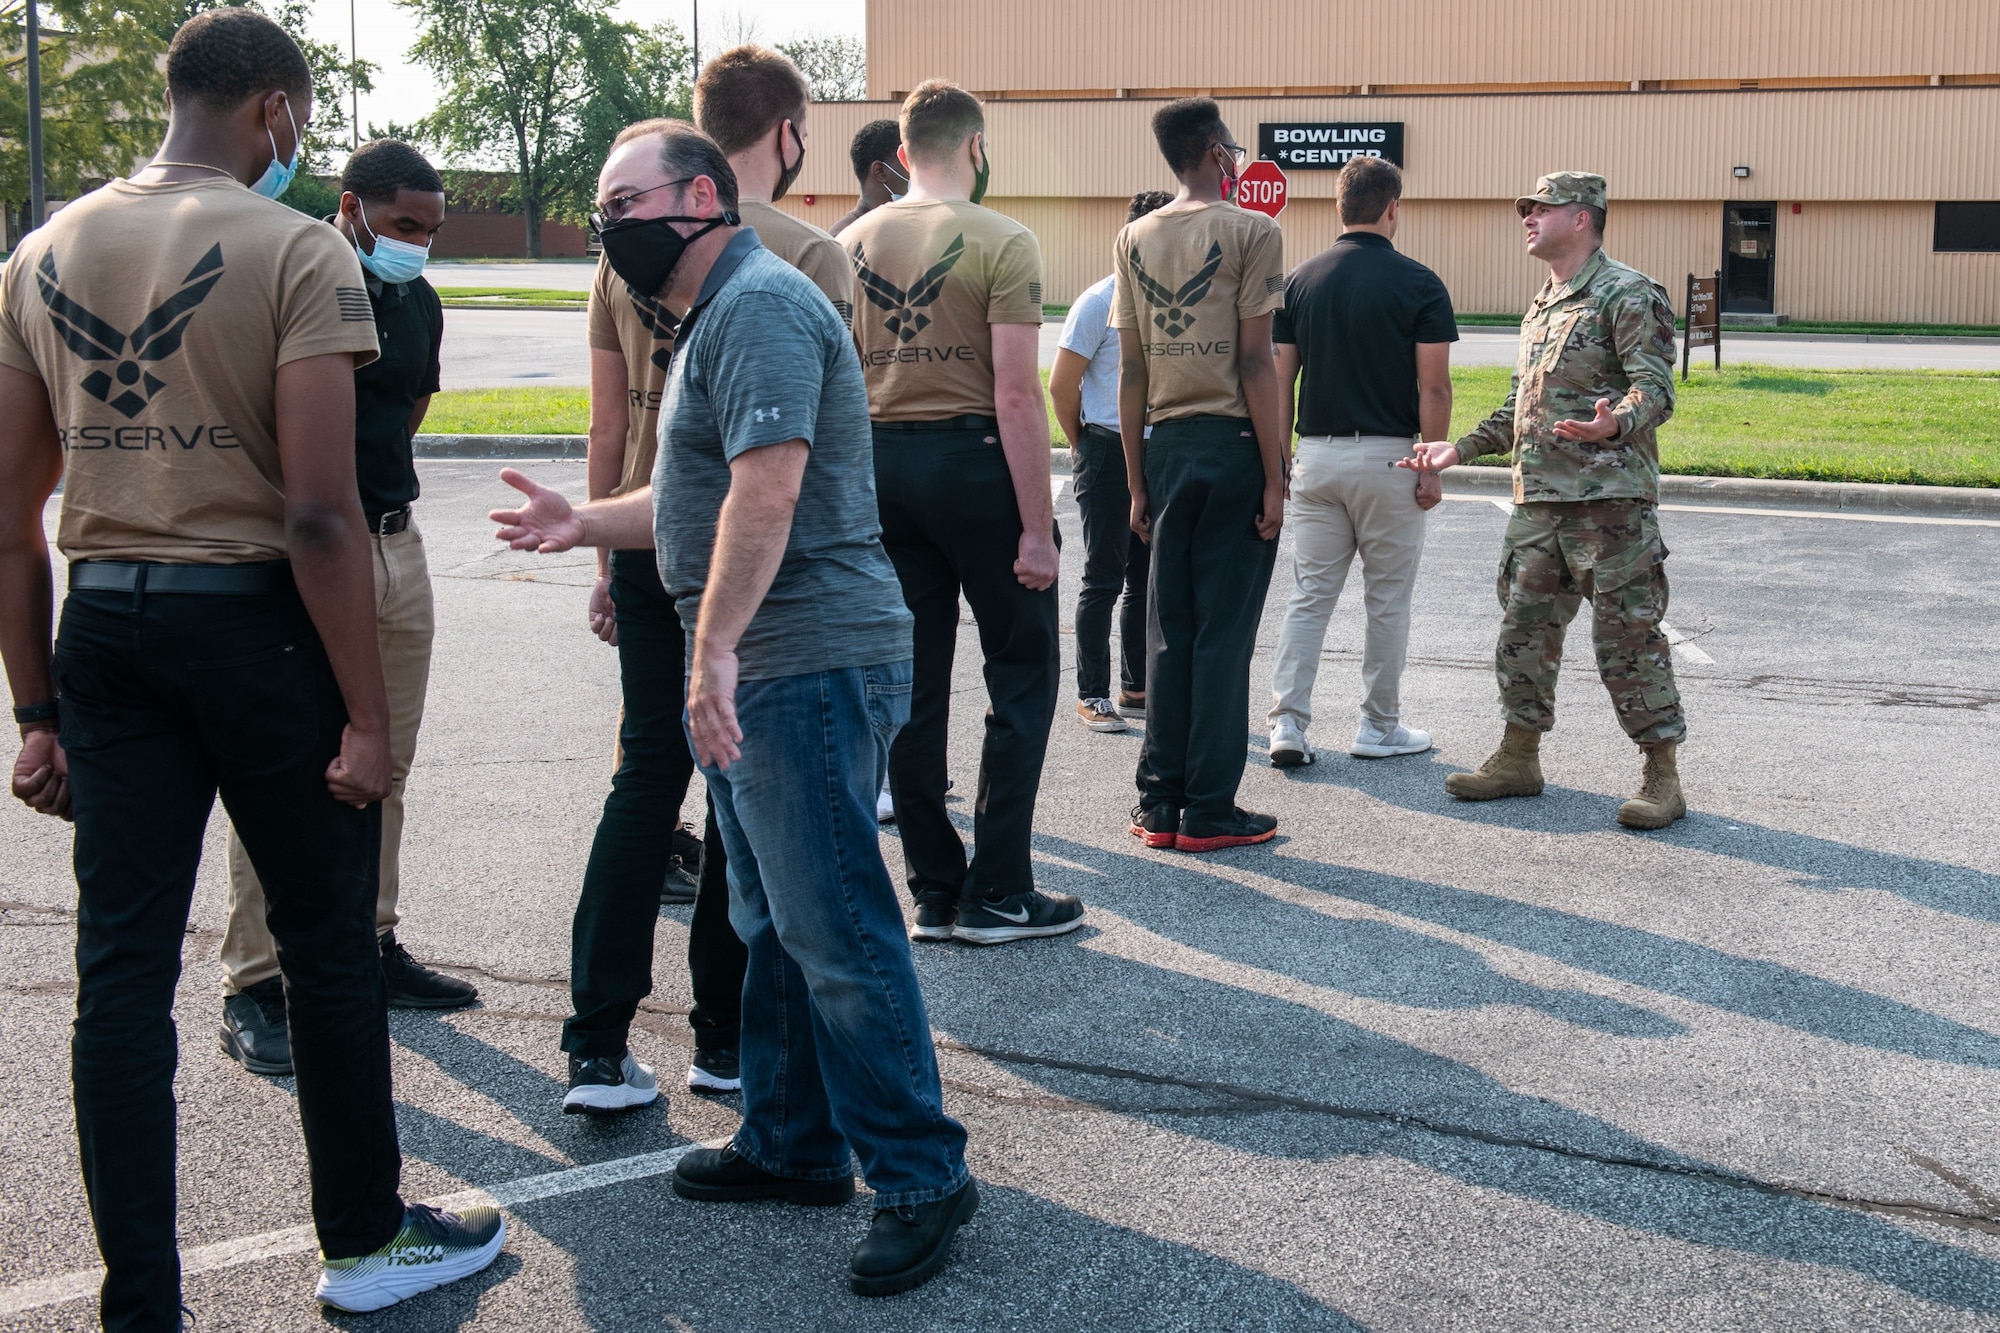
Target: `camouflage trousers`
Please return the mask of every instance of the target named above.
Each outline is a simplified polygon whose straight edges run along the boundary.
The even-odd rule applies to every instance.
[[[1504,615],[1495,658],[1503,715],[1513,724],[1545,732],[1553,727],[1555,694],[1566,629],[1586,597],[1593,604],[1592,634],[1599,671],[1624,730],[1637,743],[1682,739],[1686,727],[1663,624],[1670,594],[1664,564],[1668,552],[1659,534],[1655,505],[1640,499],[1533,503],[1518,504],[1506,531],[1496,589]]]

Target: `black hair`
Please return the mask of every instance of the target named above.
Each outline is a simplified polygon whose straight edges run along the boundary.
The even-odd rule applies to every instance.
[[[181,26],[172,39],[167,58],[167,84],[176,106],[195,104],[212,111],[230,111],[254,95],[280,89],[296,98],[311,93],[312,73],[297,43],[274,21],[249,9],[231,6],[203,12]]]
[[[1596,206],[1588,205],[1580,205],[1581,209],[1590,219],[1597,236],[1601,240],[1604,236],[1607,217],[1607,210]]]
[[[1152,116],[1152,127],[1159,147],[1172,171],[1177,175],[1198,166],[1204,154],[1224,135],[1225,128],[1217,103],[1211,98],[1183,98],[1167,103]]]
[[[850,158],[857,180],[864,182],[868,179],[872,163],[878,160],[894,165],[894,155],[902,141],[898,122],[893,119],[879,119],[867,123],[856,132],[850,148]]]
[[[1144,191],[1134,194],[1129,202],[1126,218],[1127,223],[1135,221],[1171,203],[1174,196],[1163,191]]]
[[[443,193],[444,185],[437,171],[420,152],[408,144],[394,139],[378,139],[362,145],[349,157],[341,176],[341,189],[373,203],[389,203],[404,189],[422,193]]]

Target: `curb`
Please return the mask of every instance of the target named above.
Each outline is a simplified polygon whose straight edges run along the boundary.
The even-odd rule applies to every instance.
[[[1660,480],[1660,500],[1672,503],[1693,503],[1714,506],[2000,519],[2000,489],[1827,482],[1800,480],[1663,475]],[[1446,491],[1512,497],[1513,487],[1511,468],[1461,465],[1443,473]]]
[[[1660,498],[1667,502],[1741,507],[2000,519],[2000,489],[1827,482],[1796,480],[1668,475],[1661,477]],[[585,435],[418,435],[413,442],[416,458],[439,460],[526,460],[581,461],[587,456]],[[1457,466],[1443,474],[1448,492],[1512,496],[1512,473],[1507,467]],[[1051,449],[1051,471],[1066,474],[1070,471],[1068,449]]]

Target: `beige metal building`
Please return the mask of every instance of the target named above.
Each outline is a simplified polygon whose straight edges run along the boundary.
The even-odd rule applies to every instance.
[[[1724,272],[1725,310],[1743,316],[2000,325],[2000,0],[1680,0],[1668,5],[1595,0],[1407,0],[1396,6],[1345,0],[980,0],[979,4],[868,0],[869,102],[815,106],[807,168],[789,204],[824,225],[852,207],[856,188],[844,150],[861,123],[893,114],[906,91],[929,76],[949,77],[986,99],[994,172],[990,204],[1032,226],[1043,243],[1050,301],[1066,301],[1105,272],[1126,199],[1137,190],[1172,187],[1147,125],[1160,99],[1198,93],[1216,96],[1239,143],[1274,156],[1298,151],[1273,141],[1281,125],[1309,143],[1362,142],[1401,160],[1407,197],[1399,246],[1443,275],[1461,313],[1520,312],[1539,281],[1510,202],[1545,171],[1574,167],[1605,173],[1612,193],[1607,249],[1658,278],[1680,303],[1685,275]],[[1290,202],[1281,219],[1292,263],[1326,247],[1339,230],[1331,194],[1339,152],[1320,151],[1324,165],[1289,163]]]

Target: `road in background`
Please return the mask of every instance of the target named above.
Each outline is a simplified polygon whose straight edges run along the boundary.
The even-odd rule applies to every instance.
[[[1360,574],[1333,620],[1316,696],[1318,764],[1285,774],[1263,763],[1263,709],[1291,556],[1282,547],[1253,670],[1243,803],[1280,816],[1276,842],[1201,858],[1142,850],[1126,831],[1140,732],[1099,736],[1057,716],[1034,828],[1037,879],[1085,898],[1090,918],[1075,936],[995,950],[925,945],[916,954],[953,1114],[965,1121],[984,1203],[942,1276],[914,1294],[869,1304],[847,1293],[844,1265],[869,1222],[868,1195],[839,1210],[689,1204],[669,1192],[662,1154],[731,1132],[737,1103],[686,1095],[686,908],[663,908],[634,1054],[658,1068],[668,1103],[606,1124],[560,1114],[571,911],[608,780],[618,699],[614,654],[584,629],[590,557],[506,553],[482,514],[510,496],[488,463],[425,463],[419,514],[438,591],[437,659],[408,799],[401,940],[482,986],[481,1009],[393,1014],[396,1092],[410,1198],[514,1184],[508,1249],[490,1273],[341,1327],[398,1333],[443,1329],[644,1330],[1318,1330],[1423,1333],[1499,1330],[1990,1330],[2000,1325],[2000,933],[2000,689],[2000,528],[1664,510],[1690,720],[1682,765],[1693,815],[1660,835],[1620,831],[1611,817],[1640,771],[1591,665],[1587,614],[1570,633],[1544,798],[1477,805],[1444,796],[1443,774],[1481,761],[1499,735],[1491,661],[1502,506],[1454,498],[1431,514],[1403,692],[1405,719],[1437,736],[1434,754],[1364,762],[1343,753],[1359,698]],[[93,1328],[87,1271],[97,1260],[76,1163],[67,1071],[75,966],[69,829],[0,801],[0,1313],[7,1330]],[[319,1333],[310,1239],[246,1242],[308,1221],[292,1085],[249,1075],[216,1051],[224,826],[212,822],[177,994],[183,1241],[201,1333]],[[962,621],[950,759],[956,817],[969,829],[983,710],[976,631]],[[1075,504],[1058,477],[1066,627],[1081,565]],[[580,495],[580,464],[524,466]],[[892,829],[881,844],[900,884],[901,850]]]
[[[590,291],[597,267],[594,261],[509,261],[480,262],[437,260],[426,265],[425,276],[436,288],[512,288]]]

